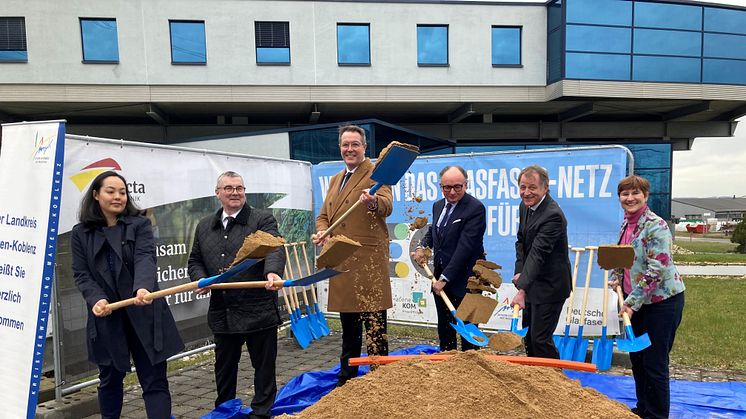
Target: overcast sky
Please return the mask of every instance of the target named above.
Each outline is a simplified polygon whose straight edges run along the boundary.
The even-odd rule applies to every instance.
[[[731,196],[735,195],[739,197],[746,196],[746,117],[742,117],[733,137],[725,138],[704,138],[696,139],[691,151],[677,151],[673,153],[672,197],[698,197]]]

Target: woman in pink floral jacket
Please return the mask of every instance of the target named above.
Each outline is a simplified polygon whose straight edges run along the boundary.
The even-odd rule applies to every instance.
[[[631,269],[617,269],[612,274],[612,287],[622,283],[625,299],[620,313],[625,312],[629,315],[635,336],[648,333],[652,345],[641,352],[630,353],[636,389],[637,405],[632,411],[642,418],[668,418],[670,405],[669,374],[669,355],[683,312],[685,286],[672,260],[672,235],[666,222],[647,207],[650,183],[640,176],[628,176],[618,184],[618,196],[625,215],[621,230],[619,243],[632,245],[635,255]]]

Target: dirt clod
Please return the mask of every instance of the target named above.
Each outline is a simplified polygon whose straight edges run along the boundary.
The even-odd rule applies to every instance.
[[[499,333],[492,334],[489,339],[488,346],[496,351],[501,352],[506,352],[514,349],[522,345],[522,338],[515,333],[507,332],[497,332]]]
[[[424,216],[425,217],[418,216],[412,224],[410,224],[409,229],[410,230],[415,231],[413,230],[418,230],[428,225],[428,217]]]
[[[330,268],[338,266],[353,254],[357,250],[361,247],[360,243],[343,235],[336,235],[331,237],[324,246],[316,262],[317,269]]]
[[[247,258],[258,259],[264,258],[271,252],[278,248],[283,246],[286,242],[282,237],[276,237],[262,230],[258,230],[253,233],[245,237],[242,245],[238,251],[234,260],[230,266],[233,266],[238,263]]]

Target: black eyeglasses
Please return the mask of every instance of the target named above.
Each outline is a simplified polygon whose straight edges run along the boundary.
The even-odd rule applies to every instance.
[[[441,183],[440,188],[445,192],[449,192],[452,190],[459,192],[464,188],[464,184],[448,185],[442,185]]]
[[[221,189],[226,193],[232,193],[236,192],[240,194],[240,193],[244,193],[245,189],[243,186],[238,186],[234,187],[229,185],[230,186],[225,186]]]

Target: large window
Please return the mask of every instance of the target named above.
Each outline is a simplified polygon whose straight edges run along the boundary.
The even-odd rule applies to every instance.
[[[83,62],[92,62],[115,63],[119,61],[118,46],[117,25],[115,19],[103,19],[81,18],[80,22],[83,56]]]
[[[521,66],[521,43],[522,27],[508,27],[492,26],[492,65],[497,67],[502,66]]]
[[[28,61],[25,26],[25,19],[22,17],[0,17],[0,62],[24,62]]]
[[[207,60],[206,56],[205,25],[204,21],[183,21],[169,20],[170,28],[171,50],[171,59],[173,64],[206,64]]]
[[[257,64],[272,65],[285,65],[290,64],[289,22],[255,22],[256,56],[256,60]]]
[[[448,25],[417,25],[417,44],[418,48],[417,61],[420,66],[448,66]]]
[[[339,23],[337,26],[337,52],[339,65],[361,65],[366,66],[371,64],[370,51],[370,28],[369,24],[352,23]]]
[[[547,4],[548,21],[547,30],[547,78],[549,83],[562,79],[626,80],[664,82],[746,84],[746,10],[690,4],[634,0],[555,0]]]

